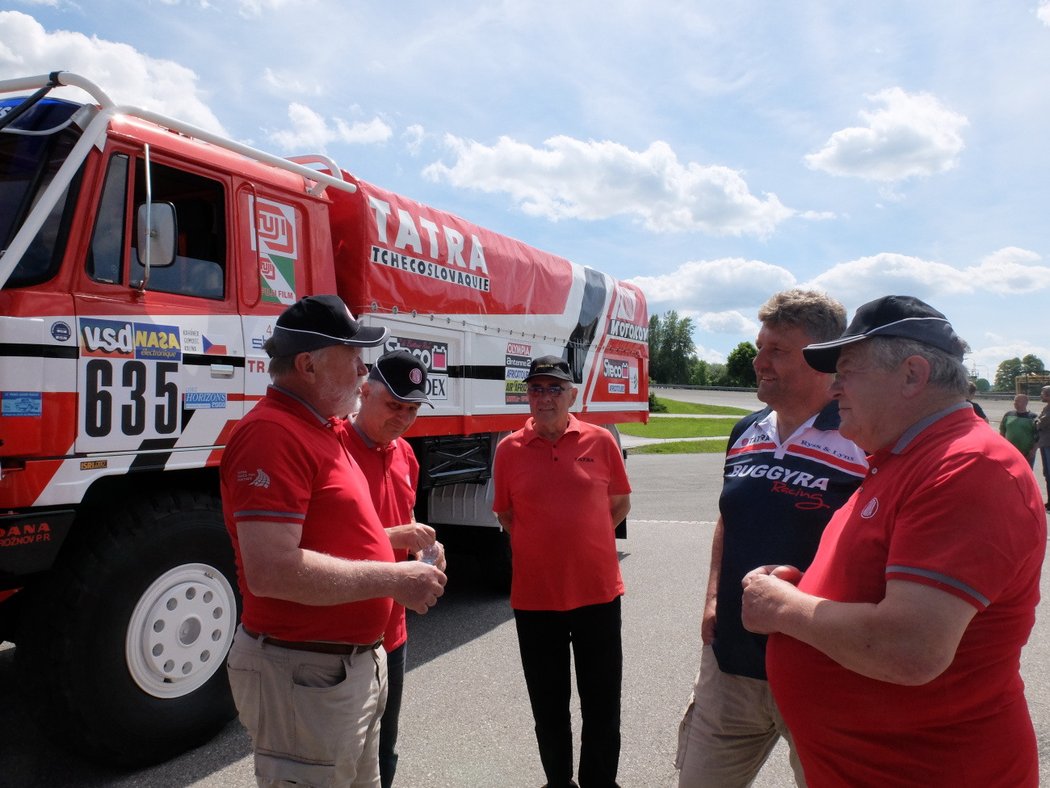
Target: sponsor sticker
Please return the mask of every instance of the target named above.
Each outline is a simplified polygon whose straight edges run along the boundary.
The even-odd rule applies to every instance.
[[[505,404],[527,404],[527,387],[524,381],[531,363],[532,355],[532,347],[530,343],[514,342],[508,342],[505,355]]]
[[[40,417],[42,413],[42,394],[38,392],[5,391],[0,393],[0,415],[7,417]]]
[[[184,393],[184,407],[188,410],[217,409],[225,409],[227,406],[227,394],[223,392],[196,392],[190,391]]]
[[[72,331],[70,325],[63,321],[57,321],[52,324],[50,331],[52,336],[56,341],[63,342],[68,341],[72,336]]]
[[[135,358],[145,360],[168,360],[181,361],[182,351],[180,330],[177,326],[149,323],[138,323],[90,318],[81,318],[80,324],[82,356],[101,356],[113,358]]]

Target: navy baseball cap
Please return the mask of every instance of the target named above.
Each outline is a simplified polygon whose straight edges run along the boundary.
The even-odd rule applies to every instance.
[[[533,378],[541,376],[545,376],[568,381],[573,382],[568,363],[560,357],[550,355],[539,357],[532,360],[528,374],[523,380],[527,382]]]
[[[426,393],[427,371],[425,365],[413,354],[405,350],[395,350],[382,355],[372,366],[368,376],[369,381],[374,381],[383,384],[395,399],[408,403],[424,403],[434,407]]]
[[[332,345],[371,347],[381,344],[387,334],[387,328],[362,326],[353,316],[341,298],[335,295],[316,295],[304,297],[288,308],[278,317],[268,350],[272,357],[282,357],[315,350]]]
[[[890,295],[867,303],[858,308],[852,321],[840,338],[827,342],[811,344],[802,349],[808,365],[821,372],[834,373],[842,347],[866,339],[879,336],[907,338],[935,347],[962,361],[968,346],[954,331],[950,323],[943,314],[919,299],[909,296],[896,296]]]

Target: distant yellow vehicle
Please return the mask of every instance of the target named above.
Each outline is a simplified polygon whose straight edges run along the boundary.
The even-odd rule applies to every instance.
[[[1050,385],[1050,374],[1044,373],[1032,373],[1021,375],[1015,377],[1015,394],[1026,394],[1031,398],[1039,399],[1042,387]]]

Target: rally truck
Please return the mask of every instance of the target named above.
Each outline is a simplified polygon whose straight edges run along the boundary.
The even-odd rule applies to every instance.
[[[239,419],[263,396],[269,381],[264,345],[280,312],[305,294],[338,293],[363,323],[389,328],[387,343],[365,357],[401,347],[418,356],[427,367],[430,401],[408,435],[421,463],[417,519],[437,525],[443,539],[489,548],[493,567],[506,564],[506,540],[491,513],[491,462],[498,437],[523,425],[528,409],[524,379],[532,357],[551,354],[567,359],[578,386],[577,417],[603,426],[648,419],[647,308],[639,288],[357,179],[323,155],[283,159],[150,111],[118,105],[92,81],[67,71],[0,82],[0,640],[13,645],[18,680],[46,733],[96,759],[131,766],[159,761],[207,740],[235,715],[223,665],[240,613],[235,568],[220,506],[218,469],[224,445]]]

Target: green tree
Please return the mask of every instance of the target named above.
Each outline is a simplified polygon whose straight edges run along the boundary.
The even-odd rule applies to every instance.
[[[705,386],[710,385],[709,380],[709,362],[703,360],[696,357],[690,367],[689,380],[690,385]]]
[[[733,385],[729,379],[727,372],[727,367],[725,364],[711,363],[708,369],[708,385],[715,386],[728,386]]]
[[[749,340],[739,344],[729,354],[726,365],[728,377],[732,386],[753,387],[757,382],[753,366],[753,361],[757,355],[757,349]]]
[[[697,359],[692,336],[694,326],[691,318],[679,316],[675,310],[670,310],[661,317],[656,315],[650,317],[649,345],[650,359],[650,377],[655,381],[667,384],[679,383],[683,384],[690,383],[692,368]]]
[[[1020,358],[1015,357],[1010,359],[1005,360],[998,365],[994,381],[994,387],[996,391],[1005,392],[1013,392],[1015,387],[1014,380],[1016,376],[1024,373],[1023,365]]]
[[[1046,371],[1045,366],[1042,360],[1033,354],[1028,354],[1021,359],[1022,374],[1044,374]]]

